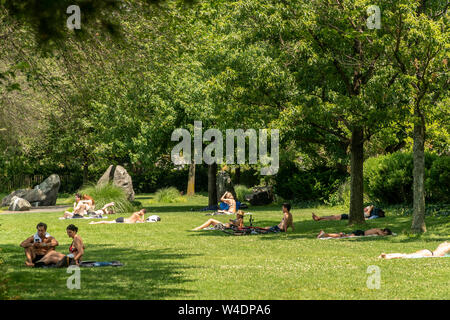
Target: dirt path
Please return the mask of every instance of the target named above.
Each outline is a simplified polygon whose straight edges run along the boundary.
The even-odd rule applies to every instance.
[[[42,213],[44,212],[49,213],[58,212],[62,212],[69,208],[73,207],[72,206],[64,205],[58,205],[56,206],[50,206],[34,207],[32,208],[28,211],[7,211],[9,210],[0,211],[0,215],[3,214],[9,214],[28,213]]]

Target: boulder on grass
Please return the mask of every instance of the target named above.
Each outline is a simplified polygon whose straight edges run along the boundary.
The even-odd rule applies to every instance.
[[[43,200],[37,201],[32,201],[32,199],[24,198],[31,203],[38,202],[38,206],[52,206],[56,205],[57,196],[61,183],[60,177],[56,174],[53,174],[50,176],[40,184],[33,189],[30,193],[32,195],[34,191],[37,194],[44,194],[45,196]]]
[[[57,197],[58,193],[61,183],[59,176],[55,174],[53,174],[50,176],[40,184],[34,187],[34,189],[20,189],[13,192],[2,200],[0,207],[10,206],[13,198],[18,197],[26,200],[34,206],[52,206],[56,204]]]
[[[272,189],[272,187],[268,186],[266,187],[257,187],[253,188],[253,190],[252,194],[248,195],[246,195],[246,201],[249,201],[251,205],[266,205],[272,203],[274,200],[274,195]]]
[[[26,211],[30,210],[31,206],[31,204],[26,200],[25,199],[15,196],[11,199],[11,203],[10,206],[8,210],[11,211]]]
[[[113,183],[112,184],[122,188],[125,192],[129,201],[134,201],[135,197],[135,193],[133,188],[132,179],[128,173],[126,169],[119,165],[115,166],[111,165],[106,171],[100,179],[98,180],[97,185],[101,185],[109,183]]]
[[[216,178],[216,182],[217,194],[218,201],[219,203],[222,196],[223,196],[226,191],[231,192],[235,200],[237,200],[236,198],[236,194],[235,192],[233,183],[229,174],[227,171],[219,171]]]

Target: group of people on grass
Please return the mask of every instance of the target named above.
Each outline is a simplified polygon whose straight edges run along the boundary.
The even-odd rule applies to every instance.
[[[34,267],[53,264],[57,267],[66,266],[70,264],[76,264],[78,266],[84,253],[85,247],[82,239],[78,234],[78,228],[72,224],[68,225],[66,229],[67,235],[72,239],[72,243],[69,248],[69,252],[67,255],[57,252],[55,249],[59,244],[57,240],[47,232],[47,225],[41,221],[36,227],[37,232],[23,241],[20,246],[25,249],[26,260],[25,264],[30,267]]]
[[[73,206],[73,211],[65,211],[63,217],[64,219],[71,218],[82,218],[86,216],[102,216],[108,214],[115,214],[114,210],[110,209],[112,207],[116,204],[113,202],[105,204],[102,209],[95,210],[95,201],[91,196],[87,195],[75,194],[75,202]]]
[[[52,264],[58,267],[74,264],[78,266],[85,251],[85,247],[81,238],[78,234],[78,228],[72,224],[68,225],[66,229],[67,235],[73,240],[67,255],[58,252],[54,250],[58,244],[57,240],[47,232],[47,225],[41,222],[36,226],[37,232],[23,241],[20,245],[25,249],[26,261],[26,266],[42,266]],[[227,224],[211,218],[203,224],[193,229],[196,231],[211,227],[216,230],[222,230],[235,228],[240,229],[244,228],[244,212],[237,209],[236,202],[231,192],[225,192],[221,200],[229,206],[227,214],[236,214],[236,219],[230,219]],[[110,214],[115,212],[109,208],[114,206],[114,202],[106,204],[102,209],[95,211],[95,202],[93,198],[87,195],[76,194],[73,212],[65,211],[64,218],[71,218],[82,217],[90,212],[96,214]],[[450,252],[450,244],[446,241],[438,246],[435,251],[425,249],[412,254],[396,253],[388,254],[382,253],[379,258],[389,259],[402,258],[437,257],[443,256]],[[321,230],[316,238],[341,238],[359,236],[383,236],[392,235],[392,231],[387,228],[374,228],[367,230],[356,230],[349,233],[327,233]],[[259,229],[274,233],[287,232],[288,228],[295,231],[291,209],[291,205],[285,202],[282,206],[283,216],[279,224],[269,227]],[[137,223],[145,222],[146,209],[141,209],[127,218],[120,217],[111,221],[90,222],[90,224]],[[383,210],[376,208],[372,205],[364,208],[365,219],[372,219],[385,216]],[[348,219],[348,214],[320,217],[312,213],[313,221],[327,221]]]

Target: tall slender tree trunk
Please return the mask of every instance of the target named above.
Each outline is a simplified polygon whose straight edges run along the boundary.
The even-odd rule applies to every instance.
[[[216,181],[217,169],[217,165],[218,164],[214,163],[210,165],[208,165],[208,198],[209,198],[208,202],[208,206],[218,205],[217,204],[217,190]]]
[[[191,163],[189,166],[188,182],[187,191],[187,195],[190,196],[194,195],[195,193],[195,163]]]
[[[411,229],[412,233],[419,233],[426,232],[425,217],[425,196],[424,183],[425,161],[424,151],[425,131],[425,125],[423,117],[420,113],[416,105],[415,113],[414,134],[413,157],[414,166],[413,171],[413,219]]]
[[[351,144],[351,186],[350,205],[349,224],[361,224],[365,223],[365,220],[363,210],[363,169],[364,155],[363,148],[364,136],[363,129],[359,127],[353,129],[352,133]]]
[[[240,183],[241,170],[240,166],[237,166],[235,169],[235,185],[239,185]]]
[[[88,182],[88,178],[89,170],[88,172],[89,163],[87,157],[84,157],[83,166],[83,185],[86,185]]]

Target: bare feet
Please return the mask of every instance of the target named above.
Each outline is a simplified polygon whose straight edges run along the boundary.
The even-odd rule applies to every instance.
[[[312,217],[314,221],[319,221],[320,219],[318,216],[313,213],[312,212]]]
[[[322,238],[325,233],[322,229],[317,236],[317,238]]]
[[[33,267],[34,265],[34,263],[27,261],[26,260],[25,265],[29,267]]]

